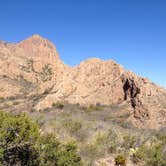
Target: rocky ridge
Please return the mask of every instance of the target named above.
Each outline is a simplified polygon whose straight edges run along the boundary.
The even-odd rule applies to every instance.
[[[96,104],[107,105],[122,103],[128,103],[128,107],[125,109],[132,115],[127,119],[132,121],[134,125],[141,127],[157,128],[166,125],[166,90],[149,81],[148,79],[142,78],[130,71],[125,70],[122,66],[111,60],[106,61],[95,58],[89,59],[76,66],[72,67],[65,65],[61,60],[54,45],[46,39],[38,35],[33,35],[32,37],[15,44],[0,42],[0,98],[14,98],[18,96],[23,97],[31,97],[31,96],[44,94],[46,95],[33,105],[33,109],[39,110],[52,107],[52,104],[58,101],[84,105]]]

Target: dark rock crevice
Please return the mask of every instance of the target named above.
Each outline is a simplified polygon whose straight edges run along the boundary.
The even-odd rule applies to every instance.
[[[123,88],[124,94],[124,100],[130,100],[131,106],[133,108],[134,112],[134,117],[138,119],[143,122],[144,120],[149,118],[149,114],[147,109],[144,109],[143,105],[138,95],[139,93],[140,95],[141,91],[139,87],[138,88],[134,80],[130,78],[126,78],[128,79],[123,80],[124,84]]]
[[[129,97],[129,99],[133,99],[137,97],[138,94],[140,94],[140,88],[137,87],[135,81],[133,79],[127,78],[125,81],[123,88],[124,92],[124,100],[127,100]]]

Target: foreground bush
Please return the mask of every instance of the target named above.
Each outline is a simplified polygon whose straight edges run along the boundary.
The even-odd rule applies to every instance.
[[[26,115],[10,115],[6,113],[0,112],[0,160],[3,165],[15,165],[20,163],[23,165],[37,165],[39,164],[38,157],[39,156],[34,146],[35,143],[38,139],[40,135],[38,125],[34,122]]]
[[[75,145],[70,143],[71,144],[64,145],[58,141],[53,135],[41,135],[39,131],[40,131],[38,125],[33,121],[26,115],[12,115],[5,113],[0,112],[0,122],[1,120],[0,127],[0,165],[17,165],[40,166],[77,166],[83,165],[81,163],[81,158],[77,154],[77,150]]]
[[[124,155],[117,155],[115,159],[115,165],[118,166],[126,166],[126,159]]]
[[[163,145],[159,144],[155,144],[155,145],[151,147],[147,147],[143,145],[139,147],[133,155],[133,162],[137,164],[142,162],[146,164],[143,165],[147,166],[145,165],[152,166],[166,166],[166,160],[165,155],[166,157],[166,152]]]
[[[165,151],[163,146],[159,144],[160,145],[156,145],[152,147],[148,150],[147,157],[147,165],[154,166],[166,166],[166,151]]]
[[[132,155],[132,161],[136,164],[140,163],[144,161],[145,161],[146,157],[146,147],[142,145],[143,146],[141,146],[137,149],[136,149]]]
[[[81,163],[81,159],[76,153],[76,147],[73,143],[69,143],[69,144],[61,146],[60,151],[58,153],[58,160],[57,165],[64,166],[79,166],[83,165]]]

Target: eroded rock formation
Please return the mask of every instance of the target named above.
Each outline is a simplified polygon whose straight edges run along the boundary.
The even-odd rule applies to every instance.
[[[33,109],[39,110],[51,107],[53,103],[57,101],[73,103],[79,103],[83,105],[94,104],[98,103],[108,105],[125,102],[129,102],[130,104],[129,108],[133,114],[130,118],[135,125],[142,126],[152,126],[159,127],[164,124],[166,124],[166,117],[161,117],[166,111],[166,90],[154,84],[147,79],[139,77],[135,74],[129,71],[126,71],[122,66],[111,60],[106,61],[95,58],[89,59],[74,67],[70,67],[64,64],[61,60],[54,45],[49,41],[38,35],[33,35],[33,36],[25,40],[15,44],[12,44],[4,42],[0,42],[0,97],[7,98],[21,96],[23,97],[44,94],[42,98],[38,102],[34,102]]]

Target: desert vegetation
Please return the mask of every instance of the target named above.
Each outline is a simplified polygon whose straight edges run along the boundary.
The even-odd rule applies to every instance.
[[[38,165],[45,166],[55,165],[64,166],[77,166],[82,165],[81,159],[77,153],[77,149],[75,143],[70,142],[68,143],[60,143],[57,139],[54,134],[44,134],[36,122],[33,121],[28,115],[24,114],[18,115],[14,115],[0,112],[0,122],[1,120],[0,129],[0,165],[19,165],[40,166]]]
[[[25,165],[38,165],[45,166],[49,165],[72,166],[77,165],[94,166],[105,165],[107,158],[111,165],[131,166],[129,165],[152,166],[166,166],[166,129],[162,128],[157,130],[145,129],[140,129],[134,126],[128,121],[129,113],[123,112],[124,105],[104,106],[91,106],[83,107],[77,104],[73,104],[57,102],[53,103],[51,108],[38,111],[34,110],[29,112],[27,111],[29,115],[20,113],[19,108],[23,108],[19,103],[23,102],[19,98],[13,99],[3,99],[9,105],[2,110],[14,107],[13,111],[7,111],[12,113],[8,113],[0,112],[0,160],[3,165],[16,165],[21,162]]]
[[[81,156],[83,165],[88,166],[99,165],[99,160],[110,158],[113,165],[120,163],[119,165],[130,165],[128,164],[147,166],[147,165],[158,166],[166,166],[165,154],[166,155],[165,147],[166,149],[166,131],[163,127],[159,130],[140,129],[133,126],[127,119],[129,115],[125,112],[123,112],[123,106],[111,107],[113,106],[100,106],[102,110],[96,109],[92,109],[89,111],[85,111],[90,106],[84,107],[76,104],[76,105],[61,103],[58,102],[57,106],[63,104],[63,108],[59,108],[54,105],[47,111],[41,111],[39,114],[35,111],[30,114],[37,122],[44,133],[56,133],[57,139],[63,142],[67,142],[69,141],[77,143],[79,157]],[[117,107],[119,111],[116,111]]]

